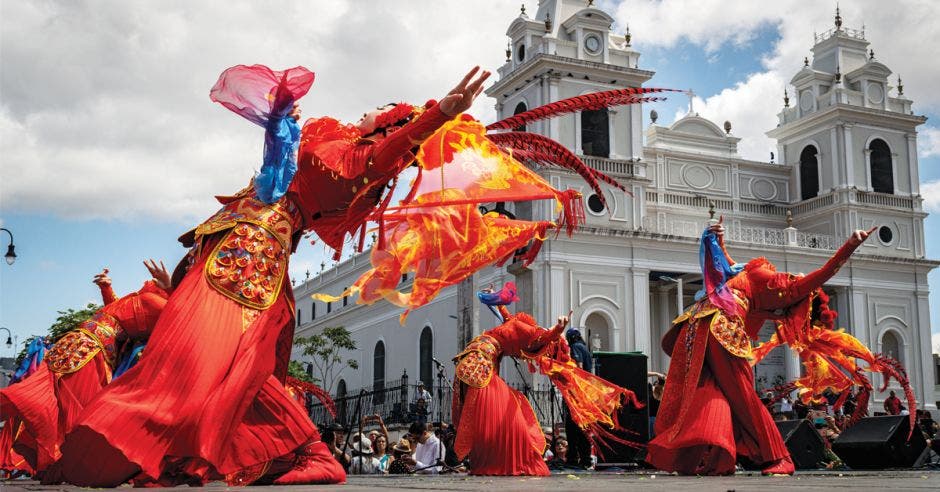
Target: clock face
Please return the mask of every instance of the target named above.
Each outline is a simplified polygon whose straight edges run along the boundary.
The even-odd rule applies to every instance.
[[[585,40],[585,47],[588,52],[592,54],[596,54],[600,52],[600,40],[597,36],[593,35],[588,35]]]

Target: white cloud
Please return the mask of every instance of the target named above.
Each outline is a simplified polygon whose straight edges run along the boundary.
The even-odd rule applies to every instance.
[[[502,63],[506,27],[518,13],[518,4],[499,0],[407,0],[365,3],[348,1],[259,3],[245,0],[159,3],[108,0],[72,2],[49,0],[42,2],[2,2],[0,21],[0,94],[0,154],[3,160],[0,200],[5,212],[50,213],[69,218],[155,219],[186,223],[201,219],[217,207],[211,196],[235,191],[246,183],[260,160],[262,131],[208,100],[207,92],[223,69],[239,63],[263,63],[278,69],[303,64],[318,73],[316,83],[302,102],[305,116],[331,115],[354,121],[364,110],[392,100],[421,101],[444,94],[469,65],[480,64],[493,71]],[[718,49],[749,44],[761,28],[778,28],[780,38],[762,62],[765,70],[746,76],[739,83],[697,104],[699,113],[719,123],[730,119],[744,156],[765,160],[772,144],[762,133],[774,126],[782,89],[809,51],[813,29],[824,30],[831,26],[831,8],[789,0],[769,4],[742,0],[634,0],[617,3],[607,2],[621,26],[629,22],[637,48],[674,45],[682,37],[703,46],[718,65],[728,58]],[[865,21],[878,58],[904,77],[906,93],[915,100],[915,109],[940,108],[940,95],[931,88],[940,75],[940,64],[927,63],[938,40],[937,3],[912,1],[887,8],[873,0],[843,4],[846,25],[858,27]],[[471,111],[483,120],[493,119],[493,101],[483,96]],[[923,141],[939,142],[924,131]],[[528,0],[529,12],[535,12],[535,1]]]
[[[932,333],[932,341],[931,345],[933,349],[932,353],[936,354],[940,354],[940,333]]]
[[[774,26],[779,36],[772,49],[761,61],[763,70],[749,75],[732,87],[695,104],[696,110],[703,116],[720,124],[725,120],[731,120],[735,135],[743,139],[739,147],[743,157],[764,160],[775,144],[763,134],[776,126],[776,114],[781,109],[783,88],[800,68],[804,56],[812,57],[811,49],[814,32],[823,32],[833,27],[833,12],[830,6],[790,0],[780,0],[771,3],[763,2],[712,0],[640,0],[621,3],[615,15],[620,26],[629,23],[635,43],[640,51],[646,46],[673,46],[683,38],[712,52],[728,46],[745,45],[763,28]],[[876,0],[861,0],[853,2],[843,2],[841,11],[845,28],[864,28],[878,59],[903,77],[906,96],[914,100],[916,113],[940,109],[940,95],[932,89],[940,75],[940,65],[924,61],[934,59],[935,46],[940,40],[940,24],[927,21],[940,15],[940,4],[913,0],[898,2],[889,9]],[[929,140],[936,143],[927,148],[940,153],[940,138]],[[695,87],[693,79],[689,85]]]
[[[923,158],[926,158],[940,155],[940,128],[928,126],[921,129],[918,133],[918,155]]]
[[[472,8],[459,1],[411,1],[362,3],[348,1],[265,3],[243,1],[146,3],[115,1],[69,2],[3,2],[0,20],[0,94],[0,145],[4,174],[0,187],[3,211],[30,213],[50,213],[69,218],[145,218],[187,223],[203,218],[216,208],[212,195],[235,192],[247,183],[260,161],[263,131],[209,100],[208,91],[222,70],[232,65],[262,63],[278,69],[303,64],[317,73],[317,81],[302,102],[305,116],[330,115],[353,121],[364,111],[393,100],[419,102],[443,96],[474,63],[494,71],[502,61],[505,28],[519,6],[496,0],[475,1]],[[472,110],[483,119],[494,117],[493,101],[483,97]]]
[[[920,185],[920,193],[924,200],[923,206],[925,210],[931,213],[936,213],[940,212],[940,180],[934,180],[932,181],[925,182]]]

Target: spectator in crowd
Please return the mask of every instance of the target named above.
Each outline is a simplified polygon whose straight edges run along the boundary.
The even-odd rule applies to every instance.
[[[551,444],[551,450],[553,457],[546,462],[550,470],[561,470],[567,467],[568,440],[563,436],[556,436]]]
[[[937,422],[933,420],[932,416],[929,411],[917,409],[916,413],[917,417],[917,422],[921,429],[927,439],[933,439],[936,435],[938,430],[938,426]]]
[[[900,399],[896,395],[894,390],[889,391],[889,396],[884,402],[884,408],[888,415],[900,415],[903,406]]]
[[[426,388],[424,381],[418,381],[415,391],[413,401],[418,416],[424,418],[423,422],[426,423],[429,415],[432,415],[432,395]]]
[[[795,418],[801,420],[807,418],[809,410],[805,403],[799,398],[796,398],[793,403],[793,411]]]
[[[429,431],[426,424],[416,422],[411,424],[409,431],[409,442],[416,442],[414,456],[403,457],[407,464],[413,466],[416,473],[427,474],[437,474],[441,472],[441,467],[438,463],[443,461],[446,451],[442,442],[433,433]]]
[[[350,462],[349,471],[350,474],[358,474],[362,475],[382,473],[379,462],[373,455],[372,443],[370,439],[364,435],[358,434],[352,447],[354,455]]]
[[[344,450],[345,438],[345,431],[342,425],[334,422],[322,433],[321,438],[335,459],[348,471],[351,458]]]
[[[841,430],[839,426],[838,426],[834,417],[830,415],[826,415],[825,417],[822,417],[822,424],[817,423],[816,426],[821,436],[827,443],[827,447],[831,447],[831,444],[839,437]]]
[[[552,437],[550,433],[545,433],[545,449],[543,453],[543,460],[547,463],[551,461],[554,457],[553,446],[554,439]]]
[[[588,469],[591,465],[591,444],[584,432],[571,418],[569,412],[565,410],[565,433],[570,444],[567,456],[567,463],[569,467],[577,467]],[[575,328],[570,328],[564,333],[570,348],[570,355],[580,368],[589,372],[593,372],[593,360],[590,352],[579,330]]]
[[[651,440],[655,436],[654,427],[655,421],[657,416],[665,385],[665,375],[655,372],[648,372],[648,377],[655,377],[655,380],[651,383],[648,382],[648,395],[647,404],[649,416],[649,436]]]
[[[855,388],[851,387],[848,391],[849,393],[842,407],[842,414],[849,416],[853,415],[857,407],[857,394]]]
[[[382,473],[388,473],[389,464],[392,458],[388,448],[388,440],[385,435],[379,434],[373,443],[373,455],[379,463],[379,471]]]
[[[784,395],[780,400],[780,404],[779,413],[783,415],[787,419],[792,419],[794,416],[794,412],[793,403],[789,396],[790,395]]]
[[[388,467],[388,474],[410,474],[414,473],[415,469],[413,465],[414,460],[410,458],[413,451],[410,442],[407,438],[401,438],[392,448],[392,455],[391,462]]]
[[[456,432],[453,426],[447,423],[435,422],[435,435],[442,441],[445,450],[444,461],[445,465],[457,471],[466,471],[459,468],[464,465],[458,458],[454,449],[454,442],[456,438]]]

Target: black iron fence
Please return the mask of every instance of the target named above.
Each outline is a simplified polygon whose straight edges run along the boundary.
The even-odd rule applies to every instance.
[[[380,416],[387,425],[399,424],[406,425],[416,421],[427,422],[451,422],[453,390],[449,385],[435,385],[426,389],[431,396],[430,401],[423,401],[417,391],[417,384],[411,384],[407,375],[398,380],[386,381],[380,388],[364,388],[358,391],[333,396],[337,411],[335,420],[329,413],[324,405],[315,399],[308,407],[312,421],[320,425],[336,422],[345,425],[354,425],[357,418],[376,414]],[[529,386],[510,384],[513,388],[526,395],[541,425],[548,426],[563,421],[561,396],[550,383]]]

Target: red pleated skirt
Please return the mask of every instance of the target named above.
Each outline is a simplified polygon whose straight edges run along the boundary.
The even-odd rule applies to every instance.
[[[273,375],[277,340],[282,331],[293,322],[291,310],[283,292],[273,306],[253,318],[250,311],[214,290],[207,282],[200,260],[175,290],[154,329],[141,361],[98,395],[87,407],[63,445],[59,471],[64,480],[76,485],[101,487],[116,486],[130,479],[166,485],[206,483],[286,455],[310,440],[320,439],[304,408],[289,396],[283,385]]]
[[[59,449],[67,432],[72,428],[86,405],[97,395],[110,379],[110,370],[100,353],[74,373],[56,374],[43,362],[37,371],[22,381],[0,391],[0,413],[5,419],[14,418],[23,424],[13,444],[14,450],[23,456],[33,469],[40,472],[45,470],[59,458]]]
[[[768,464],[790,455],[770,415],[755,392],[753,370],[746,360],[729,354],[709,332],[703,332],[707,338],[702,370],[697,386],[691,394],[680,394],[675,398],[662,400],[655,425],[655,437],[648,445],[647,461],[658,469],[692,475],[725,475],[734,473],[738,456],[742,456],[757,464]],[[666,384],[670,385],[670,378],[685,365],[686,354],[678,349],[670,363],[670,371]],[[663,411],[664,406],[678,408],[685,404],[690,404],[690,410],[681,423],[667,417],[673,414]]]
[[[518,475],[537,476],[548,476],[550,473],[543,459],[543,454],[546,444],[544,435],[533,409],[525,396],[507,385],[498,375],[494,375],[488,385],[483,388],[466,387],[455,442],[455,450],[459,457],[469,453],[471,464],[470,475],[485,475],[508,476]]]

